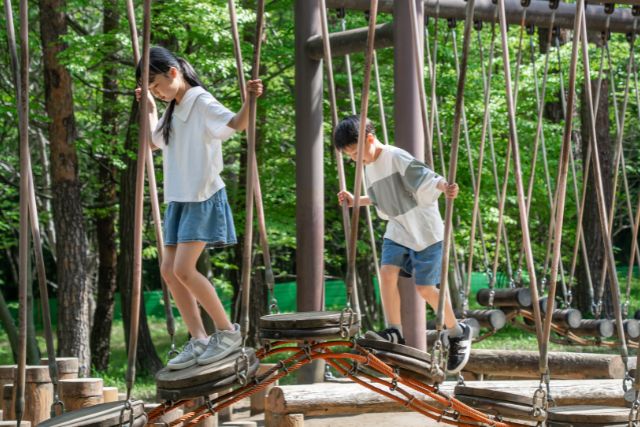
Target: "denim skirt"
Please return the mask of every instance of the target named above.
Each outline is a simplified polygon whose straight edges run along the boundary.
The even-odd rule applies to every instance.
[[[207,200],[200,202],[169,202],[164,216],[165,240],[165,245],[174,246],[179,243],[194,242],[205,242],[208,247],[223,247],[237,243],[235,228],[232,213],[229,205],[225,188],[222,188]]]

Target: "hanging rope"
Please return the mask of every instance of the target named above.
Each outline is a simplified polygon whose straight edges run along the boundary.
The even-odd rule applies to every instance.
[[[19,335],[17,370],[14,385],[15,400],[14,405],[15,416],[19,425],[24,414],[25,404],[26,359],[27,343],[27,313],[29,277],[28,270],[29,242],[28,238],[29,228],[28,218],[29,210],[29,142],[28,138],[29,118],[29,73],[28,14],[28,4],[26,0],[21,0],[19,8],[20,24],[20,71],[19,88],[17,88],[17,104],[19,116],[20,154],[20,218],[19,251]],[[12,21],[6,25],[13,25]],[[11,17],[7,13],[7,18]]]
[[[366,121],[368,110],[369,91],[371,72],[371,66],[374,47],[375,31],[375,25],[377,17],[377,12],[378,0],[371,0],[369,10],[370,15],[368,29],[367,46],[364,69],[363,87],[361,98],[360,121],[356,167],[355,185],[353,195],[353,212],[351,216],[350,235],[348,243],[347,301],[348,304],[353,304],[356,308],[356,313],[359,308],[357,301],[354,296],[357,291],[356,280],[356,247],[358,226],[360,207],[360,197],[363,179],[363,161],[364,147],[366,135]]]
[[[133,280],[131,294],[131,311],[128,350],[128,361],[126,377],[126,385],[127,389],[126,400],[130,402],[132,389],[135,382],[137,347],[140,311],[141,293],[142,258],[142,236],[145,162],[149,148],[147,144],[149,140],[149,125],[148,102],[144,101],[140,103],[140,115],[139,142],[136,172],[135,197],[133,263]],[[141,99],[146,101],[148,97],[149,77],[150,24],[151,14],[150,0],[145,0],[143,4],[143,33],[142,78]]]
[[[475,0],[468,0],[466,7],[466,14],[463,41],[462,58],[457,85],[453,127],[450,154],[450,161],[447,182],[451,184],[456,182],[457,165],[461,123],[463,113],[464,101],[464,93],[471,36],[471,31],[473,24],[473,20]],[[446,203],[444,223],[444,238],[442,252],[442,261],[439,298],[436,320],[436,329],[438,333],[438,339],[434,348],[434,353],[442,354],[436,351],[442,345],[441,340],[441,333],[444,323],[444,312],[445,298],[449,298],[448,278],[449,258],[451,248],[452,232],[451,234],[454,200],[447,198]],[[442,361],[438,360],[438,365]]]
[[[258,227],[263,256],[263,261],[265,269],[265,281],[268,289],[270,302],[269,307],[270,315],[279,311],[274,287],[275,281],[270,254],[270,250],[268,240],[261,187],[256,157],[252,166],[255,179],[254,188],[255,193],[254,198],[258,222]],[[239,87],[241,96],[241,101],[245,102],[245,95],[246,87],[244,75],[244,69],[240,44],[235,4],[234,0],[228,0],[228,4],[231,28]]]
[[[164,240],[162,230],[162,225],[153,158],[151,150],[150,139],[147,145],[147,149],[145,161],[149,191],[149,195],[151,202],[151,209],[155,232],[159,266],[161,266],[164,255]],[[169,353],[169,357],[179,354],[178,353],[175,343],[175,322],[173,314],[171,300],[168,288],[164,279],[160,277],[162,289],[167,331],[170,337],[171,345]],[[134,63],[138,64],[140,60],[140,53],[133,0],[127,0],[126,3],[128,19],[134,59]]]
[[[514,172],[516,184],[518,205],[519,209],[523,243],[525,247],[525,257],[531,285],[530,285],[535,321],[536,333],[541,353],[545,345],[541,340],[541,322],[538,292],[536,284],[537,282],[529,232],[524,190],[522,179],[522,169],[520,161],[520,156],[516,123],[515,118],[515,109],[512,88],[507,32],[507,26],[504,0],[498,0],[500,32],[501,36],[505,82],[506,98],[508,114],[510,145],[511,145],[514,164]],[[540,365],[541,374],[545,373],[542,364]]]
[[[245,230],[242,263],[242,279],[241,283],[242,301],[241,331],[243,338],[243,348],[245,345],[249,328],[249,315],[252,255],[253,224],[253,203],[255,191],[255,183],[258,177],[253,175],[257,168],[252,167],[256,162],[255,156],[256,138],[257,97],[252,91],[249,95],[249,115],[247,133],[247,152],[245,212]],[[252,80],[259,79],[259,73],[262,37],[264,29],[264,0],[258,0],[256,8],[256,28],[251,76]]]
[[[584,18],[580,29],[582,40],[583,67],[585,83],[585,88],[589,121],[589,130],[591,138],[591,145],[593,148],[591,152],[591,160],[593,164],[596,184],[596,194],[598,201],[598,208],[601,231],[605,247],[605,255],[608,259],[608,269],[611,285],[611,297],[614,308],[617,334],[620,345],[620,350],[621,356],[625,369],[625,378],[623,383],[623,387],[627,392],[628,372],[628,351],[625,338],[624,327],[622,319],[620,299],[620,290],[616,270],[611,237],[608,230],[608,213],[605,206],[604,191],[602,180],[602,171],[600,162],[596,128],[594,106],[590,80],[590,72],[586,22]],[[583,0],[578,0],[578,5],[582,4]]]
[[[493,51],[495,39],[495,26],[492,22],[491,28],[492,32],[489,59],[489,76],[486,75],[484,67],[484,54],[482,46],[482,37],[480,32],[482,28],[481,20],[475,23],[477,32],[477,36],[480,58],[482,65],[483,91],[483,102],[484,106],[482,126],[478,159],[478,164],[477,181],[473,184],[474,192],[474,201],[471,219],[469,250],[469,255],[467,267],[467,274],[464,294],[465,308],[468,308],[468,299],[471,289],[475,243],[476,221],[477,219],[481,226],[479,206],[480,198],[480,190],[484,158],[486,137],[490,116],[491,81],[493,58]],[[486,245],[482,236],[481,243],[484,255],[484,261],[485,273],[489,269],[486,251]],[[467,149],[470,155],[470,148],[467,144]],[[498,241],[500,236],[498,232]]]
[[[547,305],[543,327],[543,340],[545,344],[540,355],[542,373],[548,373],[548,356],[546,344],[550,337],[553,309],[557,283],[558,267],[560,263],[560,256],[565,205],[567,181],[569,165],[569,153],[571,149],[571,139],[573,127],[573,114],[569,113],[565,120],[559,164],[555,209],[553,249]],[[572,53],[569,71],[569,89],[567,103],[567,111],[572,112],[574,107],[578,52],[578,44],[580,37],[580,29],[583,24],[584,16],[584,0],[578,0],[576,4],[576,17],[574,27],[574,36],[572,46]],[[586,68],[587,58],[584,58]],[[586,33],[581,35],[586,38]]]
[[[381,278],[375,237],[370,207],[366,205],[365,209],[366,223],[369,236],[375,273],[379,286],[381,286]],[[388,138],[386,126],[386,119],[384,116],[384,111],[382,105],[382,96],[380,86],[379,74],[377,66],[377,56],[375,50],[373,52],[373,60],[375,75],[378,101],[380,108],[380,115],[385,143],[388,144]],[[352,115],[356,115],[356,111],[355,107],[356,103],[352,77],[350,55],[346,54],[345,57],[347,72],[349,95]],[[335,116],[331,117],[336,121],[331,123],[334,130],[338,123],[337,114],[337,102],[335,94],[335,83],[333,86],[333,99],[335,112]],[[342,159],[342,155],[336,151],[336,155],[340,157],[338,168],[344,170]],[[343,31],[346,31],[346,21],[344,13],[341,20]],[[346,237],[344,241],[348,241],[349,232],[348,215],[347,217],[347,226],[345,230]],[[327,25],[327,45],[330,45],[328,35],[328,22]],[[330,46],[325,53],[325,58],[328,51],[330,58]],[[326,59],[327,68],[331,63],[331,58],[328,63]],[[363,191],[366,196],[366,187],[364,184]],[[347,188],[340,187],[341,192]],[[346,207],[346,200],[342,205]],[[354,300],[359,301],[357,295]],[[326,11],[324,14],[326,21]],[[360,304],[358,304],[358,314]],[[323,38],[325,37],[323,32]]]
[[[40,229],[38,218],[38,213],[35,195],[34,182],[30,154],[26,157],[28,186],[28,203],[29,219],[34,247],[42,313],[49,372],[53,388],[53,403],[51,409],[51,417],[55,416],[55,407],[62,405],[58,392],[58,373],[50,311],[48,291],[46,281],[46,273],[43,255]],[[22,100],[21,87],[22,78],[20,73],[14,27],[11,0],[4,0],[4,6],[6,19],[7,33],[12,72],[15,86],[17,106],[20,123],[23,113],[21,105]]]

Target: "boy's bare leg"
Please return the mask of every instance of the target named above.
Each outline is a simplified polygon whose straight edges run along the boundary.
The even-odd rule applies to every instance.
[[[400,267],[389,265],[382,265],[380,269],[381,283],[381,299],[386,322],[389,325],[401,325],[400,293],[398,287],[398,280],[400,269]]]
[[[439,289],[435,286],[416,286],[417,290],[425,301],[437,312],[439,301]],[[447,294],[445,298],[444,317],[444,322],[446,329],[454,328],[458,323],[454,313],[450,299]]]

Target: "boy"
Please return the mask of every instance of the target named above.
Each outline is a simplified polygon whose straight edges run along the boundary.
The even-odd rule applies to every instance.
[[[442,252],[442,242],[444,234],[444,225],[438,208],[437,199],[442,192],[450,199],[457,197],[458,187],[456,183],[451,184],[402,149],[382,144],[375,136],[372,123],[367,119],[363,158],[365,167],[364,178],[368,196],[361,197],[359,205],[364,206],[373,204],[382,218],[388,221],[382,247],[381,266],[381,295],[387,329],[377,332],[367,331],[367,338],[386,340],[395,343],[404,344],[402,333],[398,279],[400,274],[407,277],[414,276],[418,292],[435,311],[438,305]],[[455,374],[461,371],[469,358],[471,342],[471,328],[456,320],[449,298],[447,298],[444,312],[449,344],[449,357],[447,363],[447,373]],[[344,119],[335,127],[334,142],[337,149],[355,161],[357,157],[357,147],[360,119],[354,115]],[[338,195],[339,202],[347,201],[349,206],[353,206],[353,194],[342,190]]]

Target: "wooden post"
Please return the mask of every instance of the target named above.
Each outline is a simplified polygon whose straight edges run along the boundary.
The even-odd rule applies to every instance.
[[[15,417],[14,414],[13,391],[13,384],[6,384],[3,386],[2,397],[2,404],[3,418],[6,420],[11,420]]]
[[[25,389],[25,407],[23,420],[30,421],[33,425],[37,425],[42,422],[50,418],[51,405],[53,404],[53,386],[49,374],[48,366],[26,366]]]
[[[69,379],[74,379],[78,378],[79,367],[79,363],[78,358],[72,357],[56,357],[56,364],[58,372],[58,380]],[[48,365],[48,358],[41,358],[41,365]]]
[[[278,381],[274,382],[262,390],[252,395],[250,399],[250,415],[253,416],[257,414],[263,413],[265,410],[265,400],[268,394],[273,387],[278,385]],[[271,363],[269,364],[260,364],[256,375],[259,376],[264,375],[268,371],[273,368],[276,364]]]
[[[17,365],[0,365],[0,392],[5,384],[13,384],[14,376],[14,372]]]
[[[103,403],[103,380],[99,378],[80,378],[78,379],[68,379],[59,381],[59,390],[60,398],[64,404],[66,411],[71,411]]]
[[[117,387],[103,387],[103,403],[113,402],[118,401],[118,391]]]

